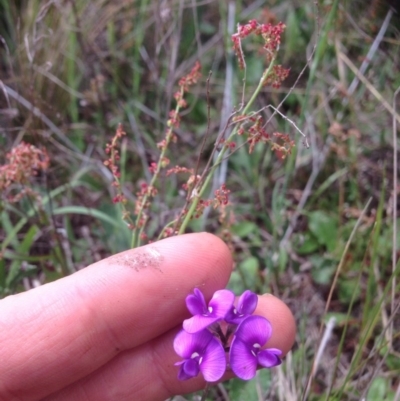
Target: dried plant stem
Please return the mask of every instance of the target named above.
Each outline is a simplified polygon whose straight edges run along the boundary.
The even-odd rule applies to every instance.
[[[332,281],[331,287],[328,296],[325,307],[324,315],[326,316],[330,306],[333,295],[334,290],[336,286],[338,279],[344,265],[350,246],[359,227],[370,205],[372,198],[370,198],[367,202],[358,219],[347,241],[344,249],[339,263]],[[306,401],[309,393],[314,376],[315,372],[314,367],[308,377],[307,382],[302,395],[301,400]],[[317,355],[314,356],[313,366],[315,366]],[[318,343],[318,348],[321,346],[322,336]],[[322,334],[323,324],[321,324],[320,331],[320,335]],[[332,377],[335,377],[335,372],[334,374]],[[337,367],[335,367],[336,372]]]
[[[391,115],[395,118],[398,123],[400,123],[400,116],[393,108],[390,104],[384,97],[370,82],[357,68],[347,56],[342,52],[338,54],[340,57],[349,68],[358,78],[365,86],[369,91]]]
[[[205,388],[204,388],[202,396],[200,401],[205,401],[209,392],[209,391],[211,387],[210,383],[208,382],[207,381]]]
[[[121,180],[117,171],[113,171],[113,175],[118,198],[122,200],[120,202],[122,210],[122,218],[126,223],[129,227],[133,227],[133,221],[130,216],[130,212],[127,210],[126,206],[125,201],[123,201],[124,197],[122,187]],[[112,165],[116,166],[119,159],[117,147],[117,144],[121,136],[115,135],[111,141],[110,150],[110,158]],[[117,131],[124,132],[120,124]]]
[[[187,213],[179,229],[178,233],[179,235],[184,233],[188,224],[195,212],[199,201],[203,195],[211,180],[212,179],[217,168],[223,159],[224,155],[229,148],[227,145],[237,133],[238,126],[237,124],[224,144],[215,162],[209,171],[205,171],[196,186],[192,191],[190,195],[193,200]],[[275,58],[272,58],[270,64],[263,74],[256,89],[253,93],[247,104],[242,110],[242,114],[246,115],[264,86],[265,82],[272,70],[274,64]],[[217,142],[215,146],[219,146]]]
[[[150,197],[151,190],[154,186],[159,177],[165,155],[169,145],[174,136],[173,131],[173,124],[171,123],[167,130],[165,141],[165,145],[161,149],[160,155],[154,172],[146,193],[143,197],[136,219],[134,226],[134,229],[132,237],[131,248],[135,248],[140,245],[140,235],[143,231],[145,224],[146,223],[140,224],[143,214],[144,210],[148,201]],[[181,106],[178,101],[174,111],[174,115],[178,116]],[[181,85],[180,90],[181,98],[184,93],[184,87]]]

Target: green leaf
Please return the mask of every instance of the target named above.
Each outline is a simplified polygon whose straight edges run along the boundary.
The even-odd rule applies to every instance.
[[[309,229],[314,235],[318,241],[320,245],[326,246],[327,250],[331,252],[335,250],[337,239],[337,216],[332,216],[324,212],[320,211],[316,211],[309,214]]]
[[[240,294],[244,292],[245,291],[247,287],[246,286],[243,282],[242,278],[239,272],[234,270],[231,274],[227,287],[232,290],[235,294]]]
[[[2,226],[6,234],[8,234],[9,242],[11,244],[15,247],[18,247],[19,242],[16,234],[18,234],[13,231],[13,224],[12,224],[8,213],[4,210],[0,215],[1,226]]]
[[[303,255],[312,253],[316,251],[318,251],[317,250],[319,246],[318,240],[314,236],[309,234],[309,233],[304,234],[304,239],[302,243],[297,250],[298,253]]]
[[[240,238],[244,238],[251,234],[252,233],[257,232],[258,228],[256,224],[253,222],[248,221],[244,221],[233,225],[232,228],[232,233],[235,235],[239,236]]]
[[[36,211],[36,207],[31,207],[25,214],[26,217],[22,217],[12,228],[6,237],[2,242],[0,251],[4,252],[8,245],[13,242],[18,233],[24,226],[28,222],[29,218],[35,215]],[[78,171],[68,184],[63,185],[53,190],[46,196],[42,197],[41,204],[45,207],[49,202],[51,200],[65,191],[72,188],[76,187],[80,185],[79,179],[86,171],[86,169],[82,169]]]
[[[54,210],[53,213],[54,215],[75,214],[80,214],[94,217],[105,222],[110,224],[116,227],[120,228],[123,222],[119,221],[105,213],[97,209],[92,208],[88,208],[80,206],[67,206],[65,207],[61,207]]]
[[[391,400],[395,397],[393,391],[390,397],[389,392],[390,386],[387,379],[382,377],[376,377],[372,382],[368,391],[366,399],[368,401],[384,400],[387,401]]]
[[[242,275],[245,282],[246,287],[250,289],[255,289],[256,285],[258,281],[259,263],[258,259],[252,256],[247,258],[240,263],[238,267]]]
[[[359,281],[357,279],[353,279],[345,278],[347,279],[342,279],[340,280],[338,285],[339,293],[339,297],[340,301],[346,304],[350,303],[351,300],[354,295],[356,300],[357,299],[358,299],[360,295],[360,291],[361,289]]]
[[[322,257],[318,255],[312,255],[310,259],[312,266],[311,275],[313,279],[316,283],[325,285],[330,283],[336,268],[336,262],[328,258]]]
[[[17,259],[12,262],[8,273],[6,279],[5,283],[6,287],[13,287],[20,278],[24,277],[24,272],[21,268],[21,261]],[[24,239],[18,246],[16,249],[17,253],[23,255],[28,253],[34,241],[36,235],[39,230],[37,226],[33,225],[29,229],[24,235]],[[37,267],[33,265],[27,265],[29,270],[35,269]]]
[[[335,266],[326,266],[320,269],[313,269],[311,273],[313,279],[315,283],[319,284],[326,285],[330,283],[332,279],[332,277],[335,271]]]
[[[103,229],[102,238],[104,242],[108,243],[108,247],[112,253],[117,253],[130,248],[132,232],[127,226],[123,220],[122,215],[121,208],[115,205],[108,203],[104,203],[101,207],[101,212],[109,217],[114,220],[114,224],[109,224],[107,221],[101,220]]]
[[[258,390],[261,390],[262,393],[265,393],[271,385],[271,374],[269,370],[265,369],[262,369],[257,372],[257,376],[252,380],[248,381],[244,381],[239,379],[235,379],[231,380],[227,386],[229,389],[230,400],[235,401],[241,401],[246,400],[250,401],[259,399],[258,394]]]

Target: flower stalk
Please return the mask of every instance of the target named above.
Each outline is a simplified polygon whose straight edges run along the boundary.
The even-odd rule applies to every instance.
[[[203,183],[199,182],[200,188],[196,190],[196,186],[192,191],[193,196],[191,204],[187,213],[179,229],[178,233],[179,235],[184,233],[187,227],[197,208],[198,204],[210,182],[213,177],[218,165],[220,164],[226,152],[230,148],[229,144],[232,140],[237,134],[239,125],[237,124],[228,138],[225,142],[218,156],[214,165],[212,166]],[[275,58],[272,58],[268,67],[264,72],[257,86],[242,112],[243,115],[247,115],[254,102],[264,86],[265,86],[265,82],[268,78],[273,68],[274,64]]]
[[[151,195],[151,190],[154,186],[158,179],[162,168],[164,163],[166,153],[169,145],[174,137],[173,129],[174,125],[172,121],[170,120],[164,142],[162,144],[161,148],[161,152],[157,163],[153,171],[154,172],[148,188],[140,202],[135,223],[135,227],[133,232],[131,244],[131,248],[135,248],[140,246],[140,239],[147,221],[147,216],[143,221],[142,218],[143,214],[149,199]],[[173,113],[176,116],[178,116],[181,109],[181,103],[178,101]],[[183,97],[184,91],[184,87],[181,85],[179,94]]]

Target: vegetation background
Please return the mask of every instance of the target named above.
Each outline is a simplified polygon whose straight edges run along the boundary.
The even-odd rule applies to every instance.
[[[225,182],[230,191],[229,204],[222,212],[211,210],[192,222],[189,230],[206,230],[221,236],[230,246],[237,264],[229,286],[238,293],[245,289],[274,293],[288,303],[298,322],[298,335],[295,347],[278,369],[259,372],[255,380],[246,383],[235,380],[217,387],[209,394],[209,400],[400,400],[400,342],[399,241],[396,231],[398,204],[397,126],[400,122],[398,91],[400,47],[399,15],[385,1],[320,1],[104,0],[0,0],[0,189],[0,290],[2,296],[32,288],[76,271],[97,260],[130,247],[130,232],[121,216],[120,204],[113,204],[114,191],[112,174],[104,165],[106,148],[121,121],[127,133],[121,144],[121,180],[128,210],[134,210],[135,195],[149,176],[149,165],[159,157],[156,143],[163,139],[179,78],[188,73],[196,60],[201,60],[203,76],[188,97],[189,107],[183,113],[177,144],[171,145],[168,156],[175,164],[193,167],[212,152],[212,138],[199,160],[200,147],[208,126],[214,140],[233,108],[240,103],[243,77],[233,56],[230,36],[238,22],[244,23],[253,18],[263,23],[283,21],[287,26],[280,50],[280,63],[292,70],[280,89],[266,88],[257,100],[259,108],[270,104],[276,106],[290,92],[287,98],[267,129],[287,133],[297,143],[291,155],[282,161],[268,146],[257,145],[251,155],[243,148],[234,153],[214,178],[215,188]],[[153,203],[148,238],[156,238],[160,229],[179,211],[185,201],[179,175],[162,178],[158,196]],[[32,144],[49,154],[49,166],[42,154],[30,164],[6,186],[4,177],[12,163],[5,155],[23,142]],[[255,87],[266,65],[258,46],[250,41],[245,48],[247,64],[247,87]],[[305,148],[291,121],[308,137],[310,148]],[[213,72],[207,89],[206,82],[209,70]],[[273,110],[265,109],[265,117],[271,117]]]

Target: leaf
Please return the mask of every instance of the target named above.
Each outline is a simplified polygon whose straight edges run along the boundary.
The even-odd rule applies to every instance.
[[[245,282],[246,287],[250,289],[255,289],[256,285],[258,281],[259,263],[258,259],[255,257],[251,256],[242,261],[239,265],[238,268],[242,274]]]
[[[253,379],[249,381],[243,381],[239,379],[235,379],[231,380],[227,387],[229,387],[229,393],[231,401],[241,401],[246,400],[250,401],[259,399],[258,394],[258,390],[261,390],[263,393],[267,391],[271,384],[271,374],[270,370],[266,369],[262,369],[257,372],[257,376]]]
[[[391,398],[388,393],[390,387],[386,378],[380,377],[376,377],[372,382],[368,391],[366,399],[367,401],[386,400],[388,401],[394,398],[394,395],[392,391]]]
[[[239,236],[240,238],[244,238],[246,237],[250,234],[258,231],[258,229],[257,225],[253,222],[247,221],[243,221],[232,226],[232,233],[235,235]]]
[[[330,283],[336,268],[336,262],[318,255],[312,255],[310,259],[312,266],[311,275],[313,279],[316,283],[325,285]]]
[[[98,219],[108,223],[116,227],[121,227],[123,221],[119,221],[111,217],[107,214],[97,209],[84,207],[80,206],[67,206],[65,207],[61,207],[54,210],[53,213],[54,215],[75,214],[80,214],[94,217]]]
[[[335,271],[335,266],[326,266],[319,269],[313,269],[311,272],[312,277],[315,283],[319,284],[326,285],[330,283],[332,279],[332,277]]]
[[[118,224],[111,224],[101,219],[103,230],[100,230],[102,240],[108,244],[108,247],[112,253],[117,253],[130,248],[131,242],[132,232],[127,226],[124,222],[122,216],[121,208],[116,206],[109,203],[104,203],[101,207],[100,211],[108,216],[112,219]]]
[[[24,235],[24,239],[15,249],[18,254],[23,255],[28,254],[31,247],[35,239],[35,237],[39,229],[36,225],[32,225],[29,229]],[[8,273],[6,279],[5,284],[7,288],[12,287],[17,282],[19,278],[24,277],[24,272],[21,268],[21,261],[17,259],[12,262]],[[29,271],[37,267],[33,265],[27,265]]]
[[[314,252],[318,250],[319,245],[318,241],[315,236],[311,235],[307,232],[304,236],[304,239],[301,245],[297,248],[297,252],[302,255],[309,254]]]
[[[339,293],[338,291],[340,301],[343,303],[348,304],[352,299],[354,295],[356,300],[358,299],[360,295],[361,287],[359,281],[356,279],[351,279],[347,278],[345,279],[341,279],[339,282],[338,287]]]
[[[310,230],[316,238],[320,245],[326,246],[327,250],[330,252],[334,251],[337,241],[337,217],[331,216],[324,212],[320,211],[316,211],[309,214],[309,220],[308,224]]]
[[[0,252],[4,252],[10,243],[12,243],[20,230],[21,230],[28,221],[30,217],[34,216],[36,212],[36,208],[37,207],[33,206],[25,213],[25,217],[23,217],[13,226],[11,230],[6,237],[2,242]],[[69,183],[61,186],[53,190],[47,195],[42,198],[41,203],[44,207],[53,199],[60,194],[69,189],[76,187],[80,185],[79,177],[87,170],[83,169],[77,173]]]
[[[246,287],[239,272],[234,270],[231,274],[227,287],[232,290],[235,294],[239,294],[243,293],[246,289]]]

